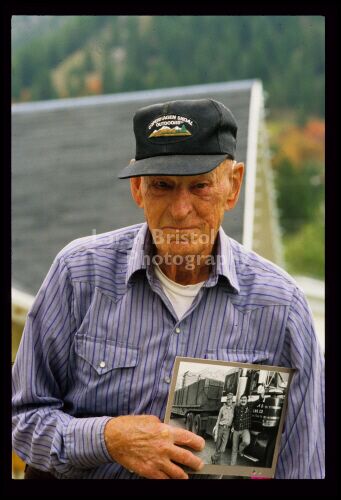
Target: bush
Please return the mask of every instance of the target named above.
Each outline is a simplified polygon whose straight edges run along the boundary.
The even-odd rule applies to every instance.
[[[282,160],[276,171],[276,185],[278,196],[278,206],[281,226],[285,235],[293,235],[299,231],[307,224],[313,221],[320,205],[324,197],[324,183],[321,173],[321,166],[312,162],[305,162],[299,169],[294,167],[288,160]]]
[[[324,268],[325,264],[324,229],[324,220],[321,207],[320,211],[313,221],[303,226],[299,232],[293,236],[289,236],[284,239],[284,248],[288,273],[312,276],[320,279],[324,279],[325,272]]]

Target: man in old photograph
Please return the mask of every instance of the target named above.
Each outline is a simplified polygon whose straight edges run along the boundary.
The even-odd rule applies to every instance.
[[[252,409],[253,404],[248,404],[248,398],[246,394],[243,394],[240,398],[240,402],[235,408],[233,423],[232,451],[231,460],[231,465],[236,465],[237,461],[237,456],[238,452],[243,457],[243,452],[246,447],[250,444],[251,437],[250,432],[251,427]]]
[[[257,426],[257,430],[262,428],[263,419],[265,408],[265,400],[266,402],[265,393],[265,388],[263,383],[259,383],[257,387],[257,393],[259,396],[252,408],[252,421],[253,431],[255,426]]]
[[[227,443],[229,438],[231,427],[233,421],[234,413],[233,395],[234,394],[230,393],[226,396],[226,400],[219,412],[216,425],[213,432],[216,437],[215,442],[215,453],[212,455],[211,460],[213,464],[219,464],[221,456],[225,451]]]

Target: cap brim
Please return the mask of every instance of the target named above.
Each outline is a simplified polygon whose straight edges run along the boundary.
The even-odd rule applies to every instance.
[[[133,162],[123,169],[118,176],[121,179],[133,177],[155,175],[166,175],[187,176],[203,174],[209,172],[218,166],[221,162],[230,157],[228,154],[221,154],[219,155],[167,155],[151,157]]]

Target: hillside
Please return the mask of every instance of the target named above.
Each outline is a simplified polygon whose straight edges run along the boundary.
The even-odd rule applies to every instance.
[[[72,16],[15,16],[12,21],[13,53],[12,95],[14,102],[107,93],[253,78],[261,78],[268,96],[268,107],[275,112],[279,109],[295,110],[303,119],[307,116],[324,116],[324,21],[323,17],[291,16]]]
[[[15,50],[31,41],[35,38],[40,38],[45,36],[50,32],[57,30],[66,23],[70,21],[71,18],[75,18],[75,16],[39,16],[38,15],[34,16],[22,15],[24,16],[12,16],[11,24],[12,36],[12,49]]]

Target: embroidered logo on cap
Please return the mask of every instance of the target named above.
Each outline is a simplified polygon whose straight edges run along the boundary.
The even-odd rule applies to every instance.
[[[185,138],[189,137],[193,135],[193,128],[195,123],[192,119],[185,117],[177,115],[163,115],[155,119],[149,124],[147,129],[148,139],[167,138],[174,138],[178,137]]]
[[[193,135],[187,130],[185,125],[182,125],[182,127],[176,126],[173,128],[166,126],[162,126],[159,130],[155,130],[150,134],[149,138],[152,137],[159,137],[172,136],[172,137],[176,136],[180,136]]]

